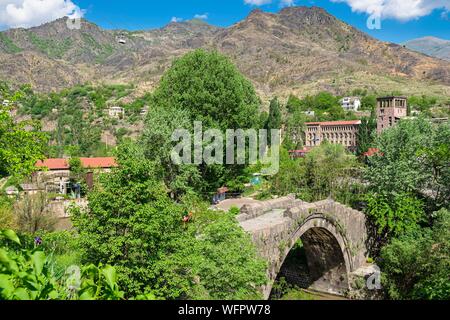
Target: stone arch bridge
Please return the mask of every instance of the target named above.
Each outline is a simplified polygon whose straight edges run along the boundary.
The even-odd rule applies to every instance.
[[[297,200],[293,195],[279,199],[245,205],[241,209],[241,213],[237,218],[243,229],[250,233],[262,257],[266,259],[269,264],[268,268],[269,284],[263,288],[264,298],[269,298],[274,283],[286,258],[291,250],[298,241],[302,240],[308,264],[310,276],[313,284],[311,288],[322,292],[343,295],[350,289],[350,280],[353,274],[360,272],[360,268],[366,267],[367,256],[366,243],[367,234],[365,214],[347,207],[332,200],[327,200],[315,203],[308,203]]]

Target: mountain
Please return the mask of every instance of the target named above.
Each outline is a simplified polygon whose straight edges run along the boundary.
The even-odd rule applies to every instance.
[[[261,96],[266,97],[276,94],[285,96],[291,93],[302,95],[323,90],[343,94],[354,88],[359,88],[384,92],[401,91],[405,94],[433,92],[443,95],[450,95],[450,63],[412,51],[402,46],[377,40],[341,21],[319,7],[288,7],[275,14],[255,10],[245,19],[227,28],[216,27],[199,20],[171,23],[162,28],[142,31],[106,30],[83,19],[80,30],[72,30],[67,27],[65,18],[30,29],[13,29],[0,33],[0,78],[18,83],[31,83],[37,90],[46,91],[56,90],[84,82],[103,83],[133,83],[142,91],[150,90],[156,86],[161,76],[174,59],[193,49],[200,48],[217,50],[227,55],[254,84]]]
[[[405,46],[410,49],[434,57],[445,60],[450,61],[450,40],[445,40],[434,37],[424,37],[417,39],[411,40],[404,43]]]

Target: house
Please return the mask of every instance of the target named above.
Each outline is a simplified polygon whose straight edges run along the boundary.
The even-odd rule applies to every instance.
[[[361,106],[361,101],[359,97],[345,97],[341,100],[342,108],[346,111],[351,111],[355,112],[358,111]]]
[[[394,126],[402,119],[407,118],[407,109],[408,103],[406,97],[400,97],[393,96],[389,97],[382,97],[377,99],[377,131],[379,135],[385,130]]]
[[[321,122],[314,122],[306,123],[306,129],[305,133],[306,139],[306,147],[309,148],[320,146],[325,140],[333,144],[341,144],[350,150],[355,150],[357,146],[357,140],[359,131],[359,127],[361,124],[361,120],[353,120],[351,121],[343,121]]]
[[[125,115],[125,111],[124,108],[116,106],[109,108],[109,112],[108,112],[110,117],[112,118],[121,119]]]
[[[44,190],[50,193],[54,193],[64,195],[79,194],[79,186],[77,183],[73,184],[71,182],[71,173],[70,160],[62,158],[63,159],[47,159],[42,161],[38,161],[35,166],[40,170],[33,174],[32,180],[35,184],[43,186]],[[80,158],[82,168],[86,169],[86,182],[89,188],[93,187],[94,181],[93,177],[95,172],[107,172],[118,165],[117,164],[114,158]]]
[[[6,100],[6,99],[2,101],[2,105],[6,107],[9,107],[11,103],[11,101],[10,100]]]

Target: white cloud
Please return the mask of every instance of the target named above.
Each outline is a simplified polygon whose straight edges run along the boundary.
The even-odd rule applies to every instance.
[[[259,6],[269,4],[273,2],[273,0],[244,0],[244,3],[248,5]],[[294,6],[295,4],[295,0],[279,0],[279,6],[281,7]]]
[[[184,20],[182,18],[174,17],[172,17],[171,22],[181,22]]]
[[[208,13],[204,13],[206,14],[196,14],[194,17],[195,19],[206,20],[208,19]]]
[[[244,0],[244,3],[250,5],[260,6],[266,4],[268,4],[272,2],[272,0]]]
[[[81,18],[85,12],[81,9],[70,0],[0,0],[0,26],[3,26],[11,28],[22,27],[31,27],[40,25],[44,23],[52,21],[65,16],[68,16],[72,18]]]
[[[380,14],[382,18],[391,18],[399,20],[406,21],[429,15],[433,11],[437,9],[450,10],[450,0],[330,0],[333,2],[345,2],[356,12],[364,12],[370,14]]]

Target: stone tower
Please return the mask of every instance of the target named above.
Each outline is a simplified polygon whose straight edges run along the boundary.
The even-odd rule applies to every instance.
[[[394,126],[403,118],[407,117],[407,97],[383,97],[377,99],[377,128],[378,134],[382,133],[386,129]]]

